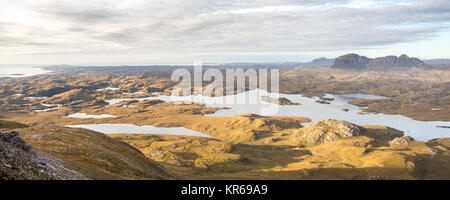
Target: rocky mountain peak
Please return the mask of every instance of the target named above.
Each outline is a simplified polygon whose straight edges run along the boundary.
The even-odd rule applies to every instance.
[[[430,66],[419,59],[418,58],[410,57],[404,54],[398,57],[396,56],[388,56],[376,58],[372,59],[367,57],[352,53],[352,54],[343,55],[335,59],[333,64],[330,68],[349,69],[355,69],[359,70],[370,69],[368,70],[375,69],[410,68],[415,67],[430,68]]]

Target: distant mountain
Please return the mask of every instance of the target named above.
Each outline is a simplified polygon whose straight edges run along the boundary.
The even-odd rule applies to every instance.
[[[326,57],[322,57],[313,60],[309,62],[283,62],[267,63],[261,62],[263,63],[228,63],[211,66],[206,66],[206,67],[223,69],[232,67],[245,68],[243,69],[250,68],[271,68],[288,69],[302,67],[308,68],[329,67],[333,64],[334,59],[324,58]]]
[[[450,59],[430,59],[428,60],[424,60],[424,62],[433,66],[433,68],[440,69],[450,69]]]
[[[334,63],[331,66],[331,68],[346,69],[354,69],[358,70],[371,69],[384,69],[407,68],[417,67],[424,68],[431,68],[431,65],[427,64],[421,60],[417,58],[411,57],[406,56],[408,55],[402,55],[398,57],[396,56],[389,56],[376,58],[372,59],[365,56],[361,56],[357,54],[347,54],[334,59]]]
[[[429,64],[437,64],[446,63],[450,63],[450,59],[430,59],[426,60],[422,60],[426,63]]]
[[[330,67],[333,63],[334,59],[330,59],[323,57],[315,59],[310,62],[302,63],[299,65],[302,67],[309,67],[313,68],[320,67]]]

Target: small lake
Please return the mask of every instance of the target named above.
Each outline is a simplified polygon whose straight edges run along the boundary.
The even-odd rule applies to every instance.
[[[41,105],[48,107],[48,108],[41,110],[35,110],[32,112],[45,112],[49,111],[56,110],[64,105],[60,104],[48,104],[42,103]]]
[[[178,101],[200,103],[212,107],[227,107],[231,109],[220,110],[213,114],[206,115],[209,116],[228,116],[253,113],[265,116],[299,116],[311,118],[313,122],[324,119],[335,119],[348,121],[360,125],[382,125],[394,128],[403,131],[405,135],[412,136],[414,139],[423,141],[436,138],[450,137],[450,129],[436,127],[439,126],[450,126],[450,122],[432,121],[419,121],[400,115],[392,115],[368,113],[361,114],[361,107],[355,106],[347,103],[356,99],[381,99],[386,97],[377,96],[365,94],[355,94],[337,95],[327,94],[326,98],[334,98],[334,100],[329,102],[331,104],[322,104],[315,102],[319,97],[310,98],[295,94],[280,94],[268,93],[264,90],[256,89],[234,95],[228,95],[224,97],[209,97],[200,95],[192,96],[163,96],[140,98],[117,99],[107,100],[111,104],[117,104],[123,101],[130,100],[138,100],[140,101],[152,99],[159,99],[165,101],[177,102]],[[293,102],[303,104],[301,105],[290,105],[282,106],[261,101],[261,96],[269,96],[273,98],[282,97],[286,98]],[[348,109],[347,113],[342,109]]]
[[[105,91],[109,90],[113,91],[120,90],[120,88],[111,87],[107,87],[105,88],[95,90],[98,91]]]
[[[73,113],[75,114],[71,114],[66,117],[73,118],[98,118],[96,119],[103,118],[116,118],[117,116],[106,114],[93,115],[84,113]]]
[[[164,127],[157,127],[149,125],[144,125],[140,126],[131,124],[86,124],[84,125],[66,125],[67,127],[78,128],[83,128],[99,132],[106,134],[160,134],[177,135],[196,136],[212,138],[212,137],[204,133],[192,130],[182,127],[172,127],[168,128]]]

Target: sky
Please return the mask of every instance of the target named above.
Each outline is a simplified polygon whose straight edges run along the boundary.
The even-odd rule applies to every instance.
[[[198,60],[207,63],[308,61],[320,57],[332,58],[349,53],[356,53],[370,57],[405,54],[423,59],[442,58],[450,58],[450,0],[369,0],[365,1],[345,0],[91,0],[87,1],[75,0],[24,0],[18,1],[0,0],[0,64],[65,64],[70,65],[89,64],[188,64]]]

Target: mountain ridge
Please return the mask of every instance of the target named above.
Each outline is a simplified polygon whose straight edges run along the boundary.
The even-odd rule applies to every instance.
[[[408,55],[403,54],[399,56],[387,56],[374,58],[370,58],[353,53],[347,54],[336,58],[330,68],[341,69],[352,69],[361,70],[370,69],[368,70],[375,69],[390,69],[411,68],[416,67],[428,69],[432,67],[431,65],[427,64],[418,58],[412,57],[406,56]]]

